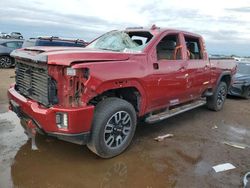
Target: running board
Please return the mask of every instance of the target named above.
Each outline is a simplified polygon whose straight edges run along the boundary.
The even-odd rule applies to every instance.
[[[167,110],[163,112],[157,114],[151,115],[145,119],[145,122],[148,123],[155,123],[162,120],[169,118],[176,115],[190,110],[204,105],[206,104],[206,101],[202,100],[200,100],[187,104],[183,105],[170,110]]]

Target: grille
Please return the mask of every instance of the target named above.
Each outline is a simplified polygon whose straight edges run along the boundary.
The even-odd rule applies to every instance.
[[[40,103],[46,106],[49,106],[51,102],[50,98],[52,94],[51,94],[50,90],[54,91],[55,89],[50,87],[52,86],[50,85],[55,86],[55,84],[52,79],[48,76],[48,72],[47,65],[43,64],[39,64],[23,62],[17,62],[16,65],[16,89],[19,93]]]

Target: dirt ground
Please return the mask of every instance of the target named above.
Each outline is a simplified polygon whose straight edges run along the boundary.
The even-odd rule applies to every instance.
[[[219,112],[212,112],[203,107],[190,111],[156,124],[150,125],[142,124],[138,125],[135,137],[129,148],[121,155],[112,159],[104,160],[99,158],[93,154],[84,146],[80,146],[43,136],[37,136],[38,151],[31,151],[31,145],[23,131],[15,114],[8,111],[7,104],[6,91],[10,83],[14,81],[10,76],[14,75],[14,70],[0,70],[0,188],[19,187],[19,188],[54,187],[102,187],[100,188],[139,187],[149,188],[160,187],[193,187],[191,188],[222,187],[243,187],[242,180],[245,173],[250,170],[250,100],[246,100],[237,98],[229,98],[226,102],[223,110]],[[228,171],[217,173],[211,167],[222,163],[232,163],[236,168]],[[154,138],[169,133],[174,134],[174,137],[168,138],[161,142],[154,141]],[[245,149],[239,149],[227,145],[223,142],[229,142],[240,145],[245,147]]]
[[[5,109],[8,108],[7,103],[8,105],[7,94],[7,90],[11,84],[15,82],[15,70],[13,69],[0,69],[0,113],[1,113],[7,110]]]

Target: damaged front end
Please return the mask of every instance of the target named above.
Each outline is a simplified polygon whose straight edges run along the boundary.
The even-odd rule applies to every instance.
[[[88,80],[89,74],[89,70],[86,68],[77,70],[67,66],[50,64],[47,62],[42,62],[34,61],[35,58],[25,56],[23,51],[21,55],[17,52],[13,55],[16,62],[16,84],[11,87],[8,91],[8,95],[10,102],[10,110],[14,111],[19,116],[28,136],[32,139],[32,148],[36,150],[35,139],[36,132],[56,137],[60,139],[79,144],[85,144],[88,142],[90,131],[94,110],[94,106],[87,105],[81,100],[84,90],[84,83]]]

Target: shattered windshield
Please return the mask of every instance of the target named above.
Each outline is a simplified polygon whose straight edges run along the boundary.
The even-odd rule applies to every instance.
[[[129,34],[128,34],[123,31],[113,31],[108,33],[107,33],[102,36],[96,40],[86,47],[87,48],[91,48],[104,50],[108,50],[122,52],[140,52],[145,48],[146,44],[140,43],[139,44],[130,37]]]

